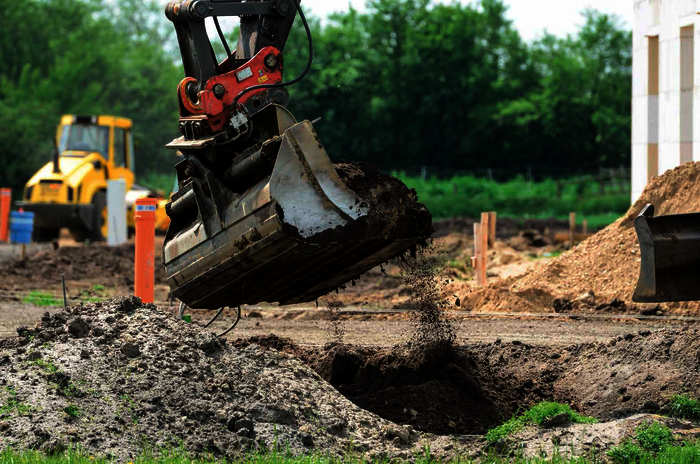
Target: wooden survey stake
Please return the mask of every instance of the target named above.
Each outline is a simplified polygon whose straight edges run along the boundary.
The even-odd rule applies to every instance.
[[[474,239],[475,255],[472,259],[472,263],[475,273],[476,284],[480,286],[486,285],[487,282],[486,277],[486,266],[487,244],[488,236],[487,227],[482,223],[474,223]]]
[[[494,248],[496,241],[496,229],[497,213],[492,211],[493,212],[489,212],[489,219],[488,223],[489,227],[488,242],[490,248]]]
[[[570,224],[569,236],[570,248],[573,248],[575,244],[576,221],[576,213],[571,211],[570,216]]]

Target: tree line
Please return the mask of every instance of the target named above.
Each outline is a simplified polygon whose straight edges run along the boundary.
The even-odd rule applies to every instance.
[[[316,52],[314,66],[306,79],[291,88],[290,110],[300,119],[322,119],[317,128],[332,158],[368,161],[385,170],[419,171],[425,165],[442,172],[496,169],[508,178],[508,168],[527,165],[570,174],[630,164],[631,35],[616,17],[589,10],[583,12],[584,24],[576,34],[561,38],[546,34],[532,43],[525,43],[507,17],[503,0],[482,0],[469,4],[434,4],[429,0],[369,0],[365,13],[354,10],[330,16],[326,21],[310,17]],[[0,18],[0,149],[4,166],[0,173],[0,184],[19,189],[50,156],[54,131],[61,114],[115,114],[134,120],[137,175],[172,171],[175,153],[162,147],[177,136],[177,103],[175,89],[183,73],[172,25],[163,16],[163,5],[152,1],[124,0],[117,3],[98,0],[26,0],[20,9],[8,0],[0,0],[4,13]],[[285,50],[286,78],[292,79],[306,65],[307,47],[304,29],[298,20]]]

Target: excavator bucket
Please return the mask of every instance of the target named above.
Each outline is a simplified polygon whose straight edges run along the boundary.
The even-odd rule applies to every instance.
[[[338,288],[372,268],[401,254],[429,238],[430,232],[400,226],[403,212],[382,214],[341,180],[310,122],[288,121],[288,128],[280,131],[281,135],[265,143],[259,152],[249,158],[261,165],[267,155],[260,155],[274,150],[271,171],[239,195],[231,196],[212,173],[206,174],[204,183],[195,178],[178,191],[168,209],[171,223],[163,248],[163,261],[173,295],[192,308],[212,309],[264,302],[287,304],[310,302]]]
[[[633,297],[633,302],[650,303],[700,300],[700,286],[698,282],[698,269],[700,265],[700,213],[670,215],[654,217],[654,205],[647,205],[634,222],[641,250],[641,266],[639,279]]]

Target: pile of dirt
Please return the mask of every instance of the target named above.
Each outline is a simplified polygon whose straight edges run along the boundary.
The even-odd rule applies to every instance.
[[[556,259],[517,278],[511,278],[472,293],[470,289],[462,288],[460,296],[469,300],[469,309],[484,311],[496,309],[514,311],[553,311],[553,300],[560,298],[575,300],[586,295],[595,295],[594,306],[616,299],[626,302],[631,302],[640,267],[640,249],[632,223],[646,204],[653,203],[657,215],[690,213],[700,211],[700,163],[695,162],[680,166],[651,181],[642,194],[625,216]],[[666,304],[661,307],[675,312],[679,309],[697,309],[698,304]],[[497,308],[493,306],[493,301],[501,301]]]
[[[575,410],[602,420],[613,420],[641,413],[655,413],[667,407],[671,396],[684,391],[699,391],[700,377],[697,366],[700,355],[700,329],[683,328],[679,330],[641,331],[613,338],[605,342],[559,346],[530,345],[519,341],[458,346],[450,353],[399,347],[383,349],[330,344],[322,348],[302,348],[287,339],[281,344],[277,338],[268,342],[300,357],[321,376],[357,405],[394,422],[410,425],[418,430],[441,434],[481,434],[516,413],[544,400],[571,404]],[[263,346],[268,343],[261,338],[257,341]]]
[[[27,286],[37,286],[42,289],[61,286],[61,274],[65,274],[65,280],[72,281],[96,282],[105,285],[133,288],[135,244],[127,244],[113,247],[102,244],[90,244],[85,246],[70,246],[42,251],[23,260],[20,260],[0,266],[0,290],[27,290]],[[156,253],[155,282],[162,285],[166,282],[165,270],[161,263],[161,257],[159,249]]]
[[[193,453],[211,453],[219,457],[231,457],[245,450],[270,448],[275,444],[294,453],[320,449],[340,456],[351,447],[369,457],[409,457],[420,436],[411,429],[393,424],[355,406],[294,357],[251,344],[244,348],[231,346],[193,324],[186,324],[132,296],[86,306],[78,305],[52,315],[46,314],[35,328],[19,328],[20,337],[0,341],[0,404],[5,405],[0,421],[0,442],[19,448],[41,449],[51,453],[76,443],[95,455],[112,455],[124,461],[139,454],[147,447],[155,450],[182,445]]]

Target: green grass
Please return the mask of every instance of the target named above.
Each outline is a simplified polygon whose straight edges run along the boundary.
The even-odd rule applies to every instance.
[[[620,446],[614,447],[607,453],[614,464],[676,463],[695,463],[700,462],[700,442],[693,442],[675,443],[672,431],[667,427],[655,422],[647,422],[637,427],[634,437],[624,441]]]
[[[552,418],[560,414],[566,414],[568,421],[575,423],[591,424],[597,422],[595,418],[582,415],[571,409],[569,405],[544,401],[532,407],[520,416],[515,416],[503,424],[488,431],[485,437],[489,443],[494,443],[500,441],[517,432],[527,425],[535,425],[539,426],[547,420]]]
[[[0,415],[4,415],[13,416],[13,415],[24,416],[31,414],[34,410],[32,406],[25,404],[18,400],[17,394],[13,386],[9,386],[5,388],[7,395],[7,399],[0,407]]]
[[[679,395],[674,395],[671,399],[671,403],[669,409],[669,415],[676,418],[685,419],[695,421],[700,421],[700,403],[698,400],[690,398],[689,394],[683,394]]]
[[[69,405],[63,409],[64,413],[69,416],[72,417],[82,417],[83,413],[80,407],[76,405],[72,404],[70,405]]]
[[[22,303],[34,305],[39,306],[63,306],[63,301],[52,294],[36,290],[31,292],[22,299]]]
[[[555,218],[567,220],[570,212],[576,212],[579,223],[584,219],[588,220],[589,226],[595,228],[605,226],[613,222],[627,211],[630,205],[630,185],[626,181],[620,191],[600,194],[598,184],[591,181],[575,183],[576,179],[571,182],[562,184],[561,197],[557,197],[557,181],[547,180],[540,182],[529,182],[521,177],[504,183],[468,176],[463,176],[443,180],[431,178],[425,180],[394,173],[411,188],[415,188],[419,196],[419,200],[427,206],[435,218],[464,217],[478,217],[482,211],[496,211],[500,217],[529,218]]]
[[[53,455],[47,455],[41,452],[27,450],[18,452],[7,449],[0,453],[0,463],[17,464],[109,464],[116,462],[127,464],[375,464],[388,464],[389,460],[365,460],[355,455],[347,455],[341,458],[331,457],[318,453],[296,457],[277,452],[261,452],[245,454],[236,459],[228,460],[218,460],[212,457],[200,457],[196,458],[181,450],[170,451],[163,453],[157,458],[148,452],[130,461],[118,460],[111,461],[103,457],[91,456],[86,452],[78,450],[69,450]],[[559,455],[550,460],[539,458],[528,459],[513,457],[504,458],[496,457],[489,457],[487,462],[491,464],[586,464],[595,462],[581,458],[563,458]],[[411,461],[417,464],[436,464],[440,463],[469,464],[476,462],[465,458],[448,461],[437,461],[428,452],[417,453]]]
[[[341,458],[328,456],[318,452],[307,455],[294,457],[283,452],[261,451],[244,454],[234,459],[224,460],[211,457],[195,457],[181,449],[165,451],[156,456],[150,451],[129,461],[121,460],[110,460],[101,456],[93,456],[81,449],[70,449],[50,455],[37,451],[29,450],[17,451],[6,449],[0,452],[0,463],[17,464],[109,464],[113,463],[136,464],[316,464],[387,464],[388,460],[366,460],[357,455],[347,454]],[[680,446],[670,446],[656,455],[641,453],[638,461],[612,461],[616,463],[682,464],[700,462],[700,449],[697,444],[687,444]],[[557,453],[549,459],[540,457],[530,458],[515,456],[503,457],[493,456],[483,457],[479,462],[493,464],[596,464],[602,461],[594,454],[590,457],[565,458]],[[438,461],[427,451],[416,452],[410,462],[417,464],[470,464],[478,462],[465,458],[457,458],[450,461]]]

